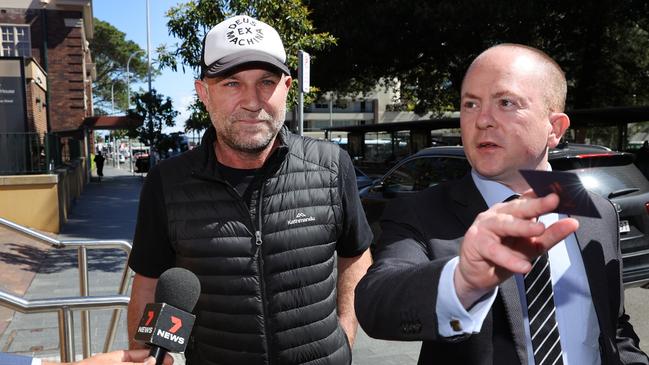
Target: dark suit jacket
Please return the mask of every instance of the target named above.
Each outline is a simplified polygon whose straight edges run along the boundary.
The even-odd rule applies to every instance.
[[[405,199],[395,201],[387,207],[381,221],[382,231],[375,253],[375,261],[356,289],[356,314],[363,329],[372,337],[390,340],[423,341],[418,364],[528,364],[521,305],[515,279],[511,278],[501,284],[498,296],[479,333],[449,338],[439,336],[435,309],[439,278],[443,267],[451,258],[457,256],[463,235],[479,213],[487,209],[486,204],[469,175],[460,180],[438,185]],[[617,213],[611,203],[604,199],[590,194],[603,219],[576,217],[581,225],[575,235],[580,247],[601,332],[599,341],[603,364],[649,364],[649,359],[638,347],[638,339],[624,311]]]

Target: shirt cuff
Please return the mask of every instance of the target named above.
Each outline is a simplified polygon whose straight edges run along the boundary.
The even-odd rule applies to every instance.
[[[33,358],[31,364],[32,365],[42,365],[42,360],[37,358]]]
[[[461,304],[454,287],[454,276],[455,270],[459,261],[459,257],[455,257],[445,264],[443,268],[438,286],[438,294],[436,304],[436,311],[438,322],[438,331],[441,336],[448,337],[480,332],[481,327],[495,300],[498,291],[497,287],[473,305],[473,306],[468,312]]]

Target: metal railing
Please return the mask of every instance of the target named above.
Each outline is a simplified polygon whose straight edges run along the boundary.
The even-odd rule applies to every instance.
[[[119,240],[99,240],[95,241],[79,240],[57,240],[0,217],[0,224],[16,232],[48,244],[57,249],[77,249],[78,253],[79,282],[80,298],[65,298],[41,299],[34,301],[28,301],[0,291],[0,304],[11,305],[10,308],[26,313],[36,313],[45,308],[49,308],[48,312],[59,311],[59,329],[61,344],[61,361],[70,361],[70,355],[74,353],[74,345],[70,343],[67,333],[73,334],[72,318],[70,314],[70,309],[79,309],[81,318],[81,330],[83,357],[87,358],[91,355],[90,324],[88,309],[94,309],[96,305],[106,307],[112,307],[120,305],[122,298],[126,298],[126,304],[128,304],[128,297],[123,297],[127,292],[131,277],[129,267],[125,264],[118,290],[118,296],[106,297],[89,297],[89,289],[87,259],[87,249],[121,249],[129,255],[132,246],[130,242]],[[114,341],[121,309],[116,307],[113,312],[104,344],[103,352],[109,352]]]
[[[62,362],[71,362],[75,360],[74,328],[72,310],[83,310],[86,314],[89,309],[104,309],[117,308],[116,311],[120,311],[122,307],[128,306],[129,300],[129,296],[89,296],[26,300],[0,290],[0,304],[8,308],[25,314],[55,312],[58,312],[59,337],[60,341],[60,357]],[[83,357],[88,357],[85,353]]]

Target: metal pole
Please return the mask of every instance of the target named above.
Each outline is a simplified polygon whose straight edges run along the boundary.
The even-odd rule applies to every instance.
[[[304,96],[302,91],[300,88],[299,92],[298,105],[298,134],[303,137],[303,116],[304,118],[303,112]]]
[[[85,161],[86,168],[85,179],[85,183],[90,183],[92,163],[91,158],[91,145],[90,136],[91,130],[84,126],[83,130],[84,136],[84,140],[83,140],[86,158]]]
[[[333,97],[331,91],[329,94],[329,116],[329,126],[332,127],[333,125]]]
[[[304,131],[303,129],[304,119],[303,111],[304,97],[304,93],[309,92],[310,84],[310,55],[306,52],[299,50],[298,53],[298,78],[299,82],[298,93],[298,132],[301,137]]]
[[[69,307],[65,306],[60,309],[58,314],[60,347],[60,355],[61,361],[65,363],[74,361],[75,352],[75,348],[73,334],[74,325],[73,324],[73,316]]]
[[[115,114],[114,99],[114,83],[111,83],[111,113],[109,114],[113,115]]]
[[[109,327],[107,331],[103,352],[109,352],[114,341],[116,335],[119,318],[120,318],[121,310],[120,308],[114,310],[111,319]],[[131,273],[127,264],[122,273],[121,284],[118,293],[122,295],[126,295],[130,284]]]
[[[149,9],[149,0],[146,0],[146,13],[147,35],[147,62],[148,84],[148,92],[150,96],[152,91],[151,78],[151,59],[150,36],[150,32]],[[152,152],[154,148],[153,143],[153,122],[151,113],[149,111],[148,116],[148,127],[151,145],[150,148]],[[149,164],[150,168],[153,164],[153,160],[150,152]]]
[[[149,0],[147,0],[146,3],[146,15],[147,37],[147,62],[148,84],[148,91],[151,92],[151,59],[150,36],[150,30],[149,7]]]
[[[127,109],[130,109],[130,71],[129,66],[131,61],[133,57],[142,52],[143,51],[139,50],[134,52],[129,56],[126,66],[127,88]]]
[[[89,296],[89,287],[87,265],[87,251],[85,246],[80,246],[78,249],[79,284],[80,284],[80,296],[85,297]],[[80,311],[83,358],[88,358],[91,354],[90,320],[89,313],[87,310]]]
[[[112,138],[111,153],[112,158],[114,167],[117,167],[117,163],[116,146],[116,137],[113,136]]]
[[[121,139],[117,139],[119,140],[116,140],[116,150],[115,148],[116,154],[116,159],[117,163],[116,166],[119,170],[121,167],[119,158],[121,154],[120,152],[121,144]]]
[[[130,171],[132,173],[134,172],[133,167],[133,161],[132,144],[130,136],[128,139],[129,163]]]

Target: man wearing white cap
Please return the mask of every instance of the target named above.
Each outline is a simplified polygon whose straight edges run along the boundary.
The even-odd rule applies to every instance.
[[[151,170],[142,189],[137,226],[129,264],[136,273],[129,308],[129,338],[133,335],[145,304],[152,301],[158,276],[170,267],[184,267],[194,272],[201,281],[202,292],[194,311],[197,318],[186,352],[187,364],[349,364],[357,325],[353,309],[353,290],[371,262],[368,249],[372,236],[358,197],[353,166],[348,155],[331,143],[296,136],[283,126],[286,112],[286,97],[292,82],[281,37],[271,26],[247,16],[236,16],[223,21],[210,30],[203,42],[201,79],[195,81],[196,93],[210,115],[213,126],[208,129],[200,146],[182,155],[162,162]]]

